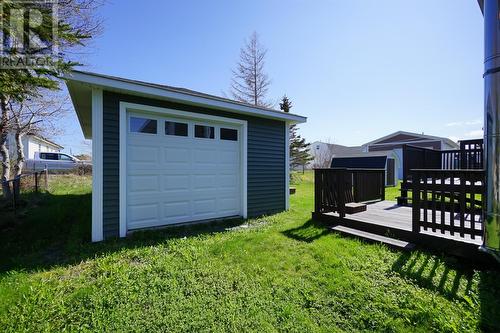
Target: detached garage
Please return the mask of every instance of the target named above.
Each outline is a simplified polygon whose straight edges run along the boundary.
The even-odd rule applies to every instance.
[[[125,237],[132,230],[233,217],[252,217],[279,212],[288,208],[288,167],[289,163],[288,130],[290,124],[306,122],[305,117],[242,103],[189,90],[91,73],[74,71],[67,79],[67,85],[85,137],[92,140],[93,168],[92,217],[92,241],[116,237]]]

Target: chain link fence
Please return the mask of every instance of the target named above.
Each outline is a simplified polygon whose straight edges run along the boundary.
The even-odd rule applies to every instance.
[[[44,193],[48,191],[49,181],[49,174],[47,169],[42,171],[26,173],[7,181],[2,184],[2,190],[1,194],[4,202],[2,206],[6,208],[10,206],[15,210],[22,204],[21,194],[38,193]],[[4,195],[3,191],[4,187],[8,191],[8,195]]]

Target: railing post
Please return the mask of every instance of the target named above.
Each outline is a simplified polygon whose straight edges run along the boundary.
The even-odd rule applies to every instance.
[[[403,156],[403,180],[400,186],[401,186],[401,197],[405,199],[400,200],[402,205],[407,205],[408,203],[407,196],[408,198],[408,192],[406,189],[408,182],[409,173],[408,164],[408,147],[405,143],[402,148]]]
[[[338,212],[340,217],[343,218],[345,217],[345,198],[346,194],[345,190],[346,174],[346,169],[341,169],[343,170],[339,170],[338,177],[339,177],[338,194],[338,208],[339,212]]]
[[[315,168],[314,173],[314,182],[315,192],[314,201],[315,209],[315,213],[320,213],[321,211],[321,200],[320,195],[321,197],[321,191],[320,186],[322,186],[320,176],[320,170]]]
[[[48,170],[46,169],[44,170],[45,178],[45,192],[48,192]]]
[[[381,180],[380,184],[381,186],[381,200],[384,201],[385,199],[385,172],[383,171],[380,172]]]
[[[34,173],[35,183],[35,193],[38,193],[38,173],[36,172]]]
[[[412,183],[411,187],[412,199],[412,230],[415,234],[420,232],[420,173],[416,171],[413,171],[412,176]]]

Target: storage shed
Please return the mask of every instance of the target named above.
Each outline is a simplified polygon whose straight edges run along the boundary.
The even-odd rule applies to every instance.
[[[124,237],[133,230],[232,217],[248,218],[283,211],[289,207],[289,125],[307,121],[305,117],[239,102],[190,90],[86,72],[74,71],[67,78],[67,85],[85,138],[92,139],[93,169],[92,213],[92,240],[97,241],[114,237]]]
[[[331,167],[334,168],[362,169],[385,169],[386,175],[385,177],[386,181],[386,186],[395,186],[397,183],[397,179],[395,171],[396,167],[396,163],[395,159],[386,155],[376,155],[367,153],[363,153],[357,156],[343,157],[334,157],[332,160]]]

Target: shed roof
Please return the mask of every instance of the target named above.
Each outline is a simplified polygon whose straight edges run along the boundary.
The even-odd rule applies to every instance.
[[[334,157],[332,160],[331,167],[334,168],[369,169],[384,169],[386,165],[387,156],[359,156],[357,157]]]
[[[104,90],[170,101],[180,103],[227,111],[237,114],[244,114],[264,118],[272,119],[294,123],[301,123],[306,122],[307,118],[296,114],[288,113],[268,108],[253,105],[188,89],[141,81],[134,80],[102,74],[79,71],[73,71],[65,77],[67,86],[82,128],[85,138],[91,138],[91,111],[92,89],[99,88]]]

